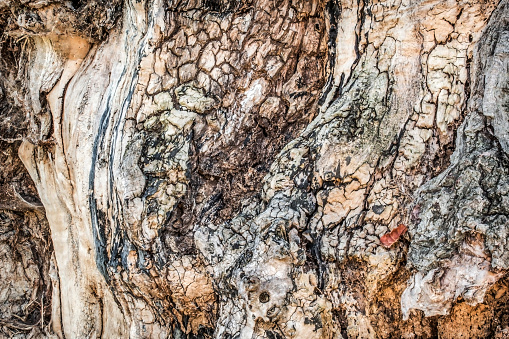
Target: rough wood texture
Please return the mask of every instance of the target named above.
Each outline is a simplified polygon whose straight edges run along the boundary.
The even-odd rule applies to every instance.
[[[506,273],[509,268],[509,95],[509,3],[505,0],[385,0],[204,0],[44,1],[0,0],[1,53],[0,58],[0,146],[2,150],[0,193],[0,336],[87,338],[412,338],[503,337],[509,334]]]

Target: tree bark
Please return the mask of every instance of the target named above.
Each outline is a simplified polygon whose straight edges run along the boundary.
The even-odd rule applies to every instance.
[[[78,338],[451,338],[509,337],[507,274],[509,267],[509,93],[509,1],[431,0],[410,1],[346,0],[210,0],[40,1],[0,0],[1,47],[0,140],[3,153],[0,205],[0,298],[5,305],[0,321],[0,334],[7,336]]]

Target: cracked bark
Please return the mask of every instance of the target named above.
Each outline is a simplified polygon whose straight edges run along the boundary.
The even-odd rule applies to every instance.
[[[2,165],[0,208],[1,299],[4,303],[0,323],[0,335],[24,337],[317,338],[505,337],[509,333],[506,274],[509,267],[507,179],[508,165],[508,2],[455,0],[391,1],[316,0],[308,1],[204,1],[36,1],[0,0],[0,23],[2,28],[0,93]]]

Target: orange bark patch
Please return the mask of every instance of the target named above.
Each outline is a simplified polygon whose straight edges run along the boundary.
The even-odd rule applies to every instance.
[[[388,248],[392,246],[400,237],[400,236],[404,234],[408,229],[404,224],[399,224],[395,229],[388,233],[384,235],[380,238],[380,241],[384,247]]]

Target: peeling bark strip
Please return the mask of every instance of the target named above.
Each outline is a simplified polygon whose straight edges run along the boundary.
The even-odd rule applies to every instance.
[[[501,338],[509,332],[507,272],[509,268],[509,196],[508,120],[509,48],[509,1],[430,0],[414,1],[386,0],[196,0],[36,1],[0,0],[0,148],[0,337],[119,338],[451,338]],[[393,246],[408,229],[410,239]]]

